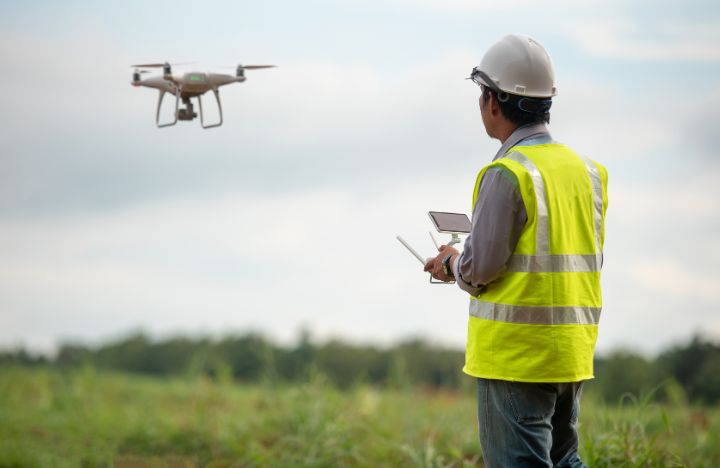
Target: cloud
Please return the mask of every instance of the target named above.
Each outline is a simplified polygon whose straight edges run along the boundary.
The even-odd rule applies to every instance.
[[[720,221],[720,168],[706,168],[706,170],[697,173],[692,177],[669,182],[665,185],[632,184],[624,183],[618,184],[613,187],[613,196],[617,199],[622,201],[618,215],[620,222],[648,223],[652,221],[665,223],[682,224],[689,223],[693,225],[701,223],[709,224]]]
[[[698,62],[715,63],[720,62],[720,22],[715,19],[707,19],[702,21],[684,22],[675,19],[662,22],[651,22],[624,18],[620,19],[585,20],[573,21],[566,26],[567,34],[587,52],[601,56],[625,60],[672,62]]]
[[[691,92],[682,86],[669,89],[658,81],[648,80],[646,91],[639,91],[633,86],[624,87],[613,81],[602,80],[576,70],[558,77],[560,94],[554,99],[550,129],[554,137],[577,150],[610,166],[612,179],[640,176],[636,187],[658,182],[669,173],[684,174],[682,180],[699,175],[702,188],[714,184],[711,179],[718,176],[718,162],[715,149],[716,133],[713,125],[720,106],[720,93],[712,86],[695,86]],[[703,175],[691,169],[696,165],[703,166]],[[703,206],[707,203],[699,200],[696,206]],[[695,194],[696,200],[702,196]]]
[[[383,341],[418,332],[461,346],[464,341],[467,298],[453,287],[431,286],[415,261],[394,238],[399,233],[424,254],[432,253],[427,210],[467,211],[476,171],[494,155],[498,145],[485,135],[477,108],[477,88],[462,79],[479,57],[474,47],[502,34],[504,16],[521,8],[515,29],[546,32],[558,62],[560,94],[554,104],[551,130],[556,138],[606,164],[610,173],[610,202],[604,280],[607,310],[603,320],[603,345],[626,340],[644,347],[659,346],[714,316],[717,298],[710,292],[720,254],[720,174],[714,160],[714,119],[720,94],[711,91],[714,82],[690,86],[685,75],[675,80],[646,67],[673,59],[704,66],[718,61],[706,44],[718,42],[715,20],[673,23],[642,15],[643,21],[629,19],[617,1],[608,9],[561,1],[536,7],[528,2],[398,2],[388,10],[382,3],[351,9],[320,4],[327,21],[319,27],[306,5],[277,24],[265,6],[242,16],[243,23],[207,10],[197,35],[177,35],[177,24],[191,24],[181,8],[160,25],[124,7],[114,12],[78,6],[60,26],[42,23],[46,15],[25,15],[34,22],[0,29],[0,40],[13,46],[0,50],[0,85],[14,90],[6,96],[0,151],[0,342],[27,341],[43,347],[65,335],[90,339],[139,326],[154,332],[260,329],[290,340],[302,324],[322,335]],[[161,131],[154,127],[155,91],[131,88],[129,63],[207,53],[218,61],[240,52],[243,60],[270,58],[281,67],[249,74],[247,83],[222,89],[225,126],[204,132],[195,121]],[[598,57],[631,58],[641,81],[625,75],[623,65],[586,69]],[[681,328],[675,321],[679,306],[693,311]],[[673,278],[675,286],[659,292],[660,277]],[[668,83],[692,91],[668,95]],[[115,14],[126,21],[102,22]],[[575,25],[559,33],[557,24]]]
[[[39,32],[15,24],[0,30],[0,41],[11,46],[0,49],[0,87],[14,90],[6,95],[6,111],[2,118],[4,133],[3,142],[24,140],[35,136],[41,131],[47,134],[47,130],[76,128],[78,134],[88,134],[115,120],[117,111],[127,112],[133,104],[117,90],[121,88],[129,88],[131,70],[126,56],[117,42],[103,28],[89,19],[79,28],[54,35],[48,32]]]
[[[630,275],[636,283],[654,294],[661,296],[674,296],[691,301],[699,300],[715,306],[720,305],[720,275],[710,272],[700,272],[695,268],[684,265],[673,258],[661,257],[656,259],[647,259],[639,261],[630,271]]]
[[[541,7],[538,7],[538,3],[532,0],[511,0],[500,2],[489,0],[425,0],[409,2],[406,0],[394,0],[403,4],[407,3],[417,7],[418,4],[425,4],[445,11],[449,10],[472,11],[489,11],[493,12],[510,10],[515,12],[519,9],[526,11],[530,9],[545,10],[552,8],[570,8],[575,7],[579,4],[571,0],[550,0],[543,2]],[[590,0],[582,3],[584,7],[600,4],[601,2],[597,0]]]
[[[604,311],[601,333],[602,348],[607,350],[621,345],[653,353],[700,330],[720,333],[720,323],[716,318],[720,297],[720,279],[715,268],[720,259],[720,207],[717,202],[720,198],[720,171],[713,166],[702,171],[691,170],[665,174],[660,181],[645,177],[642,171],[631,178],[610,172],[610,179],[603,278]]]
[[[273,197],[234,195],[148,204],[121,211],[57,220],[17,221],[0,223],[0,254],[5,259],[0,268],[0,308],[4,316],[0,342],[14,342],[18,336],[32,336],[39,344],[43,337],[74,337],[89,339],[140,326],[157,333],[169,330],[225,332],[252,328],[289,341],[300,326],[310,326],[319,337],[340,336],[384,343],[413,334],[422,334],[461,346],[465,331],[466,298],[461,294],[448,295],[452,289],[430,289],[420,265],[396,242],[395,235],[402,232],[419,250],[429,255],[434,251],[427,233],[430,224],[427,216],[428,196],[424,180],[421,185],[401,183],[381,194],[318,190],[299,194],[280,194]],[[466,198],[465,187],[460,186],[440,198],[432,197],[435,203],[449,207]],[[438,312],[447,308],[454,310],[452,318]]]
[[[129,69],[120,69],[110,82],[104,74],[87,80],[82,87],[70,83],[51,109],[72,109],[72,116],[55,121],[57,114],[43,114],[33,123],[43,128],[43,139],[32,138],[36,130],[21,120],[6,123],[10,137],[0,143],[3,150],[0,210],[8,215],[56,212],[77,209],[106,209],[160,197],[182,196],[188,192],[227,191],[293,191],[310,187],[344,184],[379,178],[390,179],[401,170],[405,176],[433,172],[439,155],[450,154],[459,162],[475,159],[469,148],[478,148],[477,137],[483,135],[475,98],[476,89],[463,80],[470,58],[457,53],[390,74],[366,64],[333,64],[325,62],[289,62],[276,69],[251,73],[246,83],[221,89],[226,125],[211,131],[202,131],[196,121],[161,130],[154,127],[155,91],[128,86]],[[58,43],[51,47],[31,49],[32,60],[8,57],[22,71],[24,64],[44,62],[39,54],[59,55],[72,48]],[[19,72],[29,80],[17,91],[20,96],[31,92],[38,67]],[[56,74],[61,77],[71,77],[74,67],[57,58]],[[30,112],[22,99],[9,103],[18,113]],[[69,108],[69,102],[88,100],[92,109]],[[29,107],[41,111],[42,96]]]

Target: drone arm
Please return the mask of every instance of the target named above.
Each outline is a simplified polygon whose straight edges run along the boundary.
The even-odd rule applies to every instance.
[[[204,129],[207,129],[221,126],[223,122],[223,117],[221,104],[219,96],[219,92],[217,88],[214,88],[213,91],[218,105],[219,115],[219,121],[213,124],[205,125],[204,120],[203,110],[202,103],[202,97],[198,96],[199,107],[200,109],[201,124]]]
[[[158,101],[156,115],[156,125],[160,128],[171,126],[176,124],[178,119],[179,95],[179,91],[176,95],[176,100],[174,116],[174,120],[166,123],[160,124],[160,115],[161,105],[166,91],[161,89],[159,92],[159,96]]]

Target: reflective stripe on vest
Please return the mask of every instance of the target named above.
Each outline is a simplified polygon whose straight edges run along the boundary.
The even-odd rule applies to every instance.
[[[470,315],[476,318],[511,323],[544,325],[565,324],[598,325],[600,316],[601,307],[556,306],[552,307],[534,306],[519,306],[487,302],[479,300],[472,300],[470,306]]]
[[[527,272],[531,273],[552,272],[599,272],[602,264],[602,254],[584,255],[535,255],[513,254],[506,265],[509,272]]]
[[[597,167],[590,159],[585,156],[581,156],[585,164],[589,174],[593,192],[594,214],[596,254],[600,252],[602,219],[603,199],[601,176]]]
[[[541,256],[549,254],[548,223],[548,211],[545,193],[545,186],[540,172],[533,162],[529,160],[526,156],[516,150],[504,156],[519,163],[528,171],[532,178],[537,204],[537,218],[536,241],[536,255]]]

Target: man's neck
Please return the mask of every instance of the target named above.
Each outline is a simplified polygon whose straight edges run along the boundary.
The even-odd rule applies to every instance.
[[[550,137],[550,135],[545,124],[539,123],[537,124],[532,124],[516,127],[510,134],[505,137],[500,148],[493,159],[495,160],[503,156],[509,149],[527,138],[543,136]]]
[[[507,124],[503,125],[499,128],[497,134],[497,138],[502,142],[500,143],[505,143],[512,134],[519,126],[516,124],[508,122]]]

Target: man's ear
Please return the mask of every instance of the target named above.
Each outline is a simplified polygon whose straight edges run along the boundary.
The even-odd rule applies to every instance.
[[[491,93],[490,98],[488,103],[489,109],[492,115],[496,115],[500,113],[500,111],[499,102],[495,93]]]

